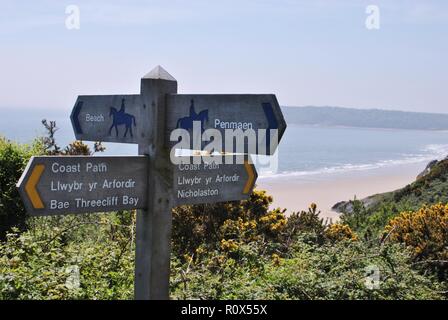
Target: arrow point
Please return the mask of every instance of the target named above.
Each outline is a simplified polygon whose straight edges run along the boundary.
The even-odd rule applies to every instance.
[[[244,166],[248,175],[248,179],[245,185],[243,190],[243,194],[248,194],[252,189],[255,183],[257,175],[256,171],[253,165],[254,164],[249,164],[247,160],[244,162]]]
[[[82,130],[79,120],[79,115],[83,105],[83,102],[77,100],[77,101],[71,115],[72,124],[74,128],[75,132],[75,134],[81,134],[83,133]]]
[[[45,168],[46,167],[42,164],[37,164],[33,169],[31,174],[28,179],[28,180],[25,185],[25,189],[26,193],[32,204],[32,206],[36,209],[43,209],[44,205],[39,194],[36,189],[36,186],[39,181],[42,174]]]
[[[143,77],[142,79],[157,79],[164,80],[173,81],[177,82],[177,80],[167,72],[164,68],[159,65],[158,65]]]

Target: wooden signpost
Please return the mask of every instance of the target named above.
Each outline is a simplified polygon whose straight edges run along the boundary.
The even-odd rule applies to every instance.
[[[266,150],[269,155],[275,151],[276,143],[272,144],[272,139],[280,140],[286,127],[279,105],[274,95],[177,95],[177,81],[162,68],[158,66],[141,79],[141,94],[134,95],[79,96],[70,115],[76,138],[82,140],[127,143],[134,143],[139,145],[139,156],[114,157],[57,156],[32,158],[18,183],[19,191],[29,214],[34,216],[114,211],[128,209],[137,209],[135,276],[135,299],[168,299],[170,271],[172,208],[179,205],[239,200],[248,198],[253,189],[258,174],[250,160],[250,153],[260,153],[259,148],[251,149],[244,145],[244,162],[231,164],[204,160],[187,163],[173,163],[170,157],[173,144],[169,137],[173,130],[180,129],[190,132],[194,124],[200,124],[202,132],[210,128],[225,135],[227,129],[242,129],[236,133],[241,134],[248,130],[257,130],[261,145],[274,146]]]

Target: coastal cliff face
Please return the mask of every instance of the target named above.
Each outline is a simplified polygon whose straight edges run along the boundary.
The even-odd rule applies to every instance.
[[[435,160],[429,162],[425,169],[419,174],[414,182],[400,189],[390,192],[370,196],[359,200],[365,208],[373,212],[379,209],[383,205],[392,203],[397,207],[409,210],[414,210],[425,204],[430,205],[440,202],[444,203],[448,202],[448,156],[444,159],[439,161]],[[335,204],[331,209],[340,213],[353,213],[354,201],[342,201]]]
[[[419,179],[425,176],[430,173],[431,169],[440,161],[436,160],[433,160],[431,161],[430,161],[423,171],[417,176],[417,179]]]

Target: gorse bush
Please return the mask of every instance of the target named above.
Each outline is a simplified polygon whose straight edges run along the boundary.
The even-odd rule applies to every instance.
[[[286,222],[284,214],[277,210],[269,211],[269,206],[272,202],[272,197],[268,196],[265,191],[254,191],[250,196],[248,200],[202,205],[184,206],[177,207],[173,209],[173,231],[172,238],[177,240],[173,243],[173,250],[180,256],[187,254],[192,254],[200,247],[207,247],[207,249],[215,249],[220,246],[222,240],[231,240],[238,243],[245,243],[258,240],[262,238],[274,240],[278,239],[281,231]]]
[[[325,236],[329,241],[333,242],[347,240],[354,240],[352,241],[359,240],[357,236],[351,229],[348,225],[336,223],[337,224],[331,224],[325,231]]]
[[[306,239],[299,237],[295,242],[289,258],[282,258],[257,254],[258,249],[249,243],[238,248],[239,255],[237,260],[232,252],[223,254],[216,252],[203,259],[184,264],[176,260],[172,262],[173,274],[171,281],[173,298],[184,299],[443,299],[443,287],[433,278],[419,274],[410,264],[410,254],[400,245],[372,246],[360,241],[339,241],[333,244],[322,245],[309,243]],[[373,267],[379,270],[379,285],[375,288],[369,287],[370,280],[367,271]]]
[[[404,212],[391,220],[386,227],[384,232],[389,241],[403,243],[412,249],[413,259],[421,264],[427,264],[429,268],[434,268],[440,277],[446,280],[448,275],[448,205],[437,204],[427,207],[425,206],[417,211],[413,212]]]
[[[229,249],[256,242],[263,243],[261,251],[265,254],[281,254],[287,252],[290,245],[297,237],[306,234],[310,241],[322,243],[327,240],[326,231],[329,225],[319,218],[319,212],[316,205],[312,203],[308,210],[295,213],[288,217],[284,214],[286,210],[278,209],[268,210],[273,198],[260,189],[254,191],[247,200],[204,205],[182,206],[173,209],[173,249],[181,257],[185,256],[189,257],[194,256],[198,252],[214,250],[221,248]]]

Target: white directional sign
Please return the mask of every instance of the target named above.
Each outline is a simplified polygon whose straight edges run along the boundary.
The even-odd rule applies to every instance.
[[[226,130],[241,130],[237,135],[236,139],[244,137],[244,133],[253,130],[256,134],[255,149],[248,149],[246,141],[243,153],[266,154],[273,154],[286,128],[286,123],[284,119],[275,95],[269,94],[211,94],[207,95],[183,94],[170,94],[167,98],[167,106],[166,135],[167,143],[172,145],[176,142],[170,142],[170,136],[172,131],[176,129],[184,129],[192,132],[195,122],[199,124],[202,131],[209,129],[217,129],[221,134],[223,143],[225,139]],[[234,149],[226,149],[224,145],[220,151],[235,152],[240,152]],[[271,146],[274,142],[274,138],[276,143]]]
[[[145,208],[147,203],[147,168],[148,158],[143,156],[125,157],[47,156],[49,157],[32,157],[18,184],[20,194],[29,213],[36,216],[75,213],[102,212],[129,209]]]
[[[212,203],[247,199],[251,193],[257,178],[257,173],[254,165],[246,161],[242,164],[218,164],[214,162],[206,163],[203,162],[195,164],[193,160],[188,164],[177,164],[174,176],[174,195],[176,205],[189,204]]]
[[[143,103],[140,95],[100,95],[98,96],[79,96],[77,99],[71,115],[71,120],[76,139],[88,141],[118,142],[123,143],[148,143],[151,135],[151,128],[149,124],[150,114],[149,106]]]

